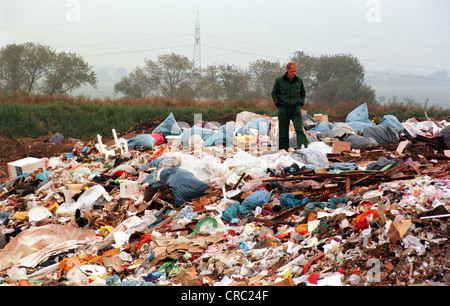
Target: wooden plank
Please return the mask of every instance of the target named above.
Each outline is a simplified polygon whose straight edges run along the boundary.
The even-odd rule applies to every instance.
[[[395,152],[396,155],[400,157],[403,155],[403,152],[407,145],[410,143],[409,140],[404,140],[406,141],[401,141],[398,146]]]

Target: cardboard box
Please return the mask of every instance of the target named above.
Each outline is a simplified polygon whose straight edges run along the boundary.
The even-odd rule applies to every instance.
[[[139,185],[137,181],[126,181],[120,183],[120,197],[123,198],[127,198],[140,195],[139,194]]]
[[[351,151],[351,143],[349,142],[339,141],[335,141],[333,144],[332,154],[333,153],[340,153],[344,151]]]
[[[37,170],[41,168],[44,170],[46,169],[45,163],[46,162],[42,159],[31,157],[28,157],[8,163],[8,168],[9,178],[12,179],[25,173],[32,173]]]
[[[315,121],[320,122],[324,122],[328,124],[328,115],[318,114],[314,114],[314,117],[313,117]]]

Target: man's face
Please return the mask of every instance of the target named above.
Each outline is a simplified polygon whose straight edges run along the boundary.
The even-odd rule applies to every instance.
[[[287,73],[287,77],[290,79],[293,79],[296,74],[297,70],[297,66],[293,65],[292,65],[288,68],[286,68]]]

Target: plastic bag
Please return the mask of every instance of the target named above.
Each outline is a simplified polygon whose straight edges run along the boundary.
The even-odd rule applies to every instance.
[[[196,157],[189,154],[184,154],[180,159],[180,168],[184,169],[190,172],[197,178],[202,181],[214,185],[219,183],[221,178],[228,172],[228,167],[224,166],[216,156],[206,155],[200,158],[196,158]]]
[[[260,191],[256,191],[246,198],[242,203],[243,206],[248,208],[252,210],[259,206],[261,207],[262,206],[266,204],[270,201],[270,194],[271,193],[266,190],[258,190]]]
[[[326,155],[318,150],[314,149],[308,148],[297,150],[293,155],[292,153],[292,158],[305,164],[311,164],[320,167],[324,168],[328,168],[329,164]]]
[[[52,135],[52,136],[49,140],[49,142],[54,143],[62,143],[64,141],[64,137],[63,135],[59,133],[56,133]]]
[[[84,192],[79,197],[76,202],[72,203],[66,202],[59,206],[56,212],[57,215],[70,215],[74,214],[77,209],[79,209],[83,212],[92,209],[95,204],[101,204],[105,202],[109,202],[111,200],[110,196],[106,191],[103,186],[99,185],[95,185]]]
[[[281,206],[287,208],[287,209],[291,209],[294,207],[306,204],[307,203],[313,199],[311,197],[307,197],[299,199],[296,199],[294,195],[291,193],[286,193],[288,194],[283,194],[280,198],[280,202]]]
[[[143,135],[139,135],[132,138],[127,141],[128,146],[128,150],[134,147],[134,149],[151,149],[156,145],[157,141],[154,137],[148,134],[141,134]]]
[[[384,115],[382,121],[379,125],[379,126],[388,127],[388,126],[396,129],[398,133],[402,133],[404,129],[403,125],[400,122],[395,116],[391,115]]]
[[[187,146],[191,145],[190,140],[193,135],[199,135],[202,140],[204,141],[216,133],[216,131],[195,126],[194,126],[190,129],[188,129],[184,131],[181,135],[180,141],[182,146]]]
[[[154,138],[155,138],[156,142],[156,145],[160,145],[160,144],[164,143],[164,138],[163,134],[159,133],[161,132],[157,132],[150,135]]]
[[[397,130],[389,126],[371,126],[364,128],[362,136],[372,138],[380,144],[392,144],[399,143],[400,139]]]
[[[448,126],[442,130],[441,131],[439,134],[439,136],[443,138],[445,140],[450,140],[450,126]]]
[[[247,217],[251,215],[251,210],[247,207],[244,206],[237,202],[233,203],[226,209],[222,212],[221,219],[231,222],[232,219],[239,218],[240,216],[245,217]]]
[[[368,123],[366,124],[375,125],[369,119],[367,103],[364,103],[359,106],[347,115],[345,123],[357,122]]]
[[[379,157],[379,159],[377,161],[369,162],[366,168],[366,170],[380,170],[384,168],[386,166],[392,164],[394,165],[399,163],[403,163],[404,162],[400,159],[388,159],[384,157]]]
[[[237,124],[238,122],[242,124],[242,125],[246,125],[249,122],[256,119],[263,118],[263,115],[262,115],[247,111],[244,111],[237,114],[236,119]]]
[[[353,130],[357,132],[361,132],[367,127],[373,126],[375,124],[371,123],[361,122],[353,121],[355,122],[349,122],[347,123]]]
[[[362,149],[368,147],[374,146],[378,146],[378,144],[376,140],[372,138],[358,135],[348,135],[343,139],[346,141],[351,143],[351,149]]]
[[[178,168],[162,168],[159,174],[160,180],[171,188],[175,200],[178,205],[181,205],[193,198],[203,195],[205,191],[208,186],[208,184],[202,181],[197,178],[190,172],[184,169]]]
[[[295,163],[300,168],[302,168],[305,164],[295,159],[288,155],[282,155],[278,153],[274,154],[264,155],[258,158],[259,160],[268,166],[268,167],[276,172],[280,172],[286,168],[291,166]]]
[[[221,132],[218,132],[208,137],[205,141],[203,145],[204,146],[206,147],[218,145],[225,145],[227,146],[232,144],[233,142],[233,138],[230,136]]]
[[[227,122],[227,123],[223,125],[219,128],[219,132],[223,132],[222,133],[230,136],[232,138],[237,130],[237,126],[235,123],[231,122]]]
[[[342,122],[337,122],[332,129],[332,131],[336,132],[338,137],[341,137],[345,135],[346,134],[355,134],[355,132],[353,128],[347,124]]]
[[[158,132],[165,136],[170,135],[180,135],[182,131],[179,126],[175,119],[175,118],[172,112],[171,112],[167,118],[156,128],[152,131],[152,133],[156,133]]]
[[[255,129],[257,130],[259,135],[264,135],[264,136],[268,135],[269,131],[270,124],[269,121],[264,118],[259,118],[252,120],[245,124],[243,128],[237,133],[240,133],[244,135],[248,135],[253,134],[250,129]]]

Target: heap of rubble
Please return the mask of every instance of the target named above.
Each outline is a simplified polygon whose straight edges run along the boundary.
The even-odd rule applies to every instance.
[[[0,198],[1,207],[0,264],[2,285],[48,285],[159,286],[300,285],[449,285],[449,211],[450,203],[449,122],[419,121],[413,119],[390,125],[375,125],[361,121],[366,126],[327,122],[326,116],[304,117],[305,127],[310,142],[308,148],[293,149],[288,152],[276,150],[276,119],[245,112],[246,119],[224,127],[200,123],[189,129],[161,129],[167,120],[150,134],[114,136],[114,142],[103,144],[100,134],[94,144],[77,143],[72,151],[62,155],[30,161],[38,168],[26,173],[24,164],[16,163],[14,177],[1,185]],[[370,132],[367,126],[383,129]]]

